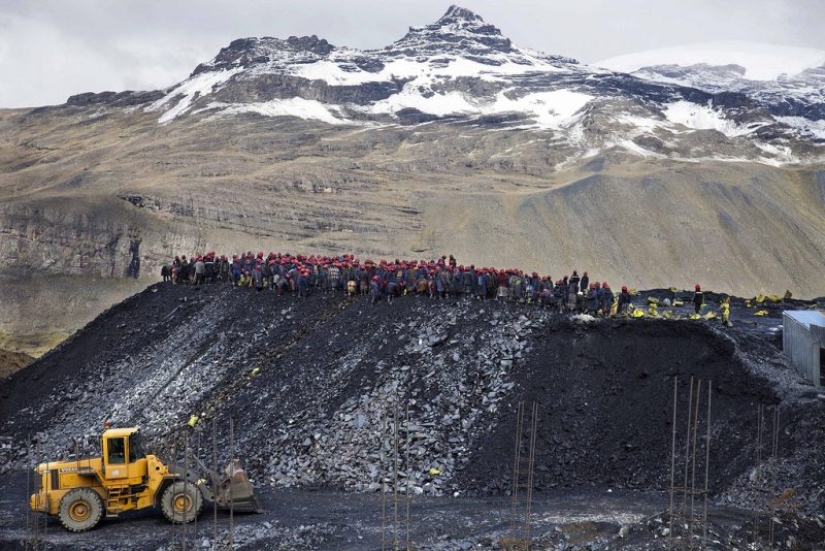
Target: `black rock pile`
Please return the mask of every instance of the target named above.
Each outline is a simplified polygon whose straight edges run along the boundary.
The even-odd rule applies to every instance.
[[[231,454],[243,457],[255,483],[280,487],[325,488],[365,492],[393,491],[415,495],[506,495],[512,488],[518,403],[537,406],[533,489],[545,493],[580,488],[663,490],[670,485],[673,379],[678,378],[677,464],[683,466],[690,377],[714,382],[709,488],[727,504],[751,506],[753,491],[780,493],[788,487],[797,488],[784,505],[807,511],[821,510],[823,481],[821,420],[825,402],[796,382],[779,350],[761,340],[700,321],[597,319],[559,316],[535,305],[406,297],[373,306],[365,299],[318,294],[303,300],[223,286],[191,287],[159,284],[111,309],[58,349],[6,381],[0,397],[0,470],[30,466],[36,459],[25,440],[36,436],[43,459],[95,452],[103,422],[142,426],[149,448],[166,459],[180,459],[185,446],[209,459],[214,424],[221,463]],[[758,404],[780,406],[782,426],[776,476],[753,485],[754,470],[768,468],[756,463],[756,413]],[[705,437],[698,441],[699,472],[704,473]],[[523,455],[527,453],[531,433],[526,428],[521,435]],[[200,418],[193,430],[186,425],[192,414]],[[230,418],[235,428],[230,442]]]

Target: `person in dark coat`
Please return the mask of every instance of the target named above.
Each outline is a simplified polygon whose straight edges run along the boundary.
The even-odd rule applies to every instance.
[[[589,314],[594,315],[596,314],[599,308],[599,294],[595,288],[595,284],[590,284],[586,297],[586,309]]]
[[[696,283],[695,288],[695,292],[692,301],[694,306],[695,312],[697,315],[700,313],[702,305],[704,304],[704,300],[700,285]]]
[[[601,303],[602,313],[604,317],[609,317],[611,313],[614,298],[614,294],[607,282],[602,283]]]
[[[381,279],[377,276],[373,276],[370,282],[370,288],[369,292],[371,304],[374,304],[381,299],[382,291]]]
[[[580,280],[580,288],[582,293],[587,293],[589,289],[589,285],[590,281],[587,271],[584,271],[582,276]]]
[[[577,270],[573,270],[572,275],[568,282],[569,287],[568,292],[575,294],[579,292],[579,285],[581,280],[577,272]]]
[[[627,286],[623,286],[619,295],[618,300],[618,306],[617,310],[619,314],[626,314],[629,307],[631,303],[631,295],[629,294]]]

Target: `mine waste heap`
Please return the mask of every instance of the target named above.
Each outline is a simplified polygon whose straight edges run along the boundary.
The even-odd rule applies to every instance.
[[[536,304],[402,296],[391,303],[370,304],[368,298],[318,293],[304,299],[216,284],[196,287],[161,282],[111,308],[59,347],[5,380],[0,388],[0,467],[6,496],[0,508],[0,545],[24,549],[35,533],[38,542],[68,549],[92,547],[121,550],[135,544],[157,549],[171,538],[217,549],[231,540],[240,549],[768,548],[816,549],[825,540],[825,398],[791,368],[780,347],[782,310],[817,307],[817,302],[732,302],[732,328],[717,320],[684,320],[688,307],[661,306],[669,290],[640,293],[633,300],[641,308],[657,296],[660,314],[668,308],[681,320],[559,315]],[[145,446],[166,461],[181,463],[197,455],[207,466],[242,457],[265,514],[234,517],[208,508],[196,523],[166,529],[161,515],[140,517],[135,522],[105,521],[91,532],[67,535],[56,521],[26,515],[27,485],[37,462],[99,452],[99,430],[104,419],[116,426],[140,426]],[[717,309],[718,296],[706,294],[709,310]],[[359,535],[346,526],[364,527]]]

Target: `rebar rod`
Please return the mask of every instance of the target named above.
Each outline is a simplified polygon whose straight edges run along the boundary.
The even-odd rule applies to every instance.
[[[198,539],[198,515],[196,515],[194,520],[193,529],[194,534],[193,537],[193,549],[197,545]],[[201,441],[201,434],[202,433],[198,432],[196,442],[197,442],[196,447],[194,453],[194,457],[200,459]],[[195,468],[194,463],[192,468]]]
[[[230,415],[229,426],[230,454],[230,477],[234,475],[234,460],[235,456],[234,443],[234,418]],[[230,524],[229,545],[230,549],[234,549],[234,505],[233,494],[231,491],[231,481],[230,484],[229,500],[230,504]]]
[[[689,518],[689,541],[692,546],[693,538],[694,522],[696,483],[695,485],[696,473],[696,454],[699,413],[699,409],[701,394],[701,379],[698,379],[696,387],[696,402],[694,410],[693,435],[692,452],[691,483],[690,515]]]
[[[522,431],[523,429],[524,401],[520,401],[517,407],[514,456],[511,504],[511,530],[515,538],[518,524],[518,495],[520,471]]]
[[[774,411],[772,443],[772,454],[771,477],[771,495],[777,491],[776,482],[776,464],[778,460],[778,444],[779,432],[778,428],[779,422],[779,406],[775,406]],[[777,497],[771,503],[771,518],[769,530],[769,549],[773,549],[775,530],[775,526],[774,519],[777,506]]]
[[[532,548],[531,541],[531,518],[532,494],[534,479],[534,467],[537,429],[538,411],[538,404],[533,401],[529,452],[528,469],[527,502],[525,516],[525,531],[528,551]]]
[[[47,469],[46,471],[48,475],[43,483],[45,490],[45,501],[46,515],[44,515],[44,519],[42,535],[42,540],[45,546],[46,539],[48,531],[48,515],[50,511],[50,506],[49,491],[51,484],[51,478],[52,480],[51,472]],[[41,445],[40,438],[38,435],[38,458],[42,457],[41,454],[42,450]],[[40,463],[40,458],[37,462]]]
[[[213,419],[212,426],[212,458],[213,472],[218,473],[217,458],[217,432],[216,419]],[[217,500],[213,498],[213,550],[217,551],[218,547],[218,529]],[[217,479],[212,484],[218,484]],[[215,487],[215,492],[217,492],[219,488]]]
[[[410,429],[409,402],[405,403],[405,416],[406,420],[405,429],[405,461],[406,483],[406,490],[405,494],[406,498],[406,550],[411,551],[410,522],[410,506],[411,494],[410,481],[411,477],[410,448],[411,441],[409,433]]]
[[[690,384],[690,390],[688,403],[687,422],[687,427],[685,443],[684,483],[683,486],[683,501],[682,512],[686,514],[687,510],[688,477],[689,471],[690,447],[690,438],[692,413],[693,393],[694,377],[691,375]]]
[[[179,533],[180,526],[176,523],[172,523],[170,527],[172,534],[171,538],[173,545],[177,545]],[[177,452],[177,446],[178,444],[176,436],[173,440],[171,453],[172,457],[171,462],[172,464],[179,465],[178,461]],[[174,513],[174,507],[172,507],[172,513]]]
[[[710,455],[711,433],[711,420],[712,384],[711,380],[708,380],[707,401],[707,430],[706,447],[705,470],[704,500],[703,515],[703,550],[706,546],[707,542],[707,533],[708,525],[707,508],[709,488],[709,475]]]
[[[39,525],[39,518],[35,515],[33,519],[33,549],[38,549]],[[36,440],[34,444],[35,451],[34,451],[35,470],[40,462],[40,454],[39,439],[35,436]],[[43,477],[36,469],[35,472],[35,476],[40,476],[40,488],[45,492],[45,487],[42,481]],[[41,501],[40,492],[38,490],[36,500],[36,508],[39,510],[41,506]]]
[[[760,518],[760,506],[758,502],[760,498],[761,480],[761,456],[764,407],[763,404],[758,404],[756,451],[756,463],[755,470],[756,478],[754,492],[755,496],[754,503],[754,544],[758,545],[760,538],[759,530]]]
[[[380,486],[382,511],[381,516],[381,531],[382,537],[381,550],[386,551],[387,514],[386,507],[386,495],[387,493],[386,482],[388,478],[388,469],[386,453],[386,439],[389,435],[390,428],[388,419],[385,414],[382,418],[382,433],[383,437],[380,444],[381,447],[379,460],[381,464],[381,482]]]
[[[188,497],[189,475],[188,469],[189,465],[189,436],[187,432],[184,436],[184,457],[183,461],[184,473],[184,495]],[[184,508],[184,522],[181,523],[181,551],[186,551],[187,533],[186,510]],[[184,504],[186,504],[188,500],[184,500]],[[194,502],[192,504],[194,507]]]
[[[30,434],[28,434],[26,442],[26,495],[27,497],[31,495],[32,481],[31,456],[31,449]],[[30,523],[32,514],[31,507],[26,507],[25,524],[27,537],[30,537],[30,532],[31,528]]]
[[[38,456],[36,452],[36,442],[33,442],[30,434],[28,440],[28,449],[29,463],[34,462],[33,473],[33,487],[38,488],[35,499],[35,507],[36,511],[40,510],[41,501],[40,494],[40,489],[43,489],[42,481],[42,477],[37,470],[38,463]],[[31,538],[30,542],[33,549],[37,549],[37,543],[39,518],[37,512],[33,512],[31,520]],[[39,483],[35,478],[40,477]]]
[[[398,544],[398,484],[399,464],[398,441],[398,423],[399,407],[396,400],[394,412],[394,423],[393,427],[394,441],[394,465],[393,488],[393,551],[397,550]]]
[[[673,526],[674,504],[675,480],[676,446],[676,436],[677,432],[676,428],[677,420],[678,377],[674,376],[673,401],[672,439],[671,462],[670,492],[669,501],[669,550],[673,549]]]

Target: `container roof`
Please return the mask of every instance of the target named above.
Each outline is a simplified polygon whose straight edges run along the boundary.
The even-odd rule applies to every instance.
[[[808,328],[813,325],[814,326],[825,327],[825,316],[822,312],[814,310],[802,310],[798,311],[785,311],[783,315],[787,316],[804,325]]]

